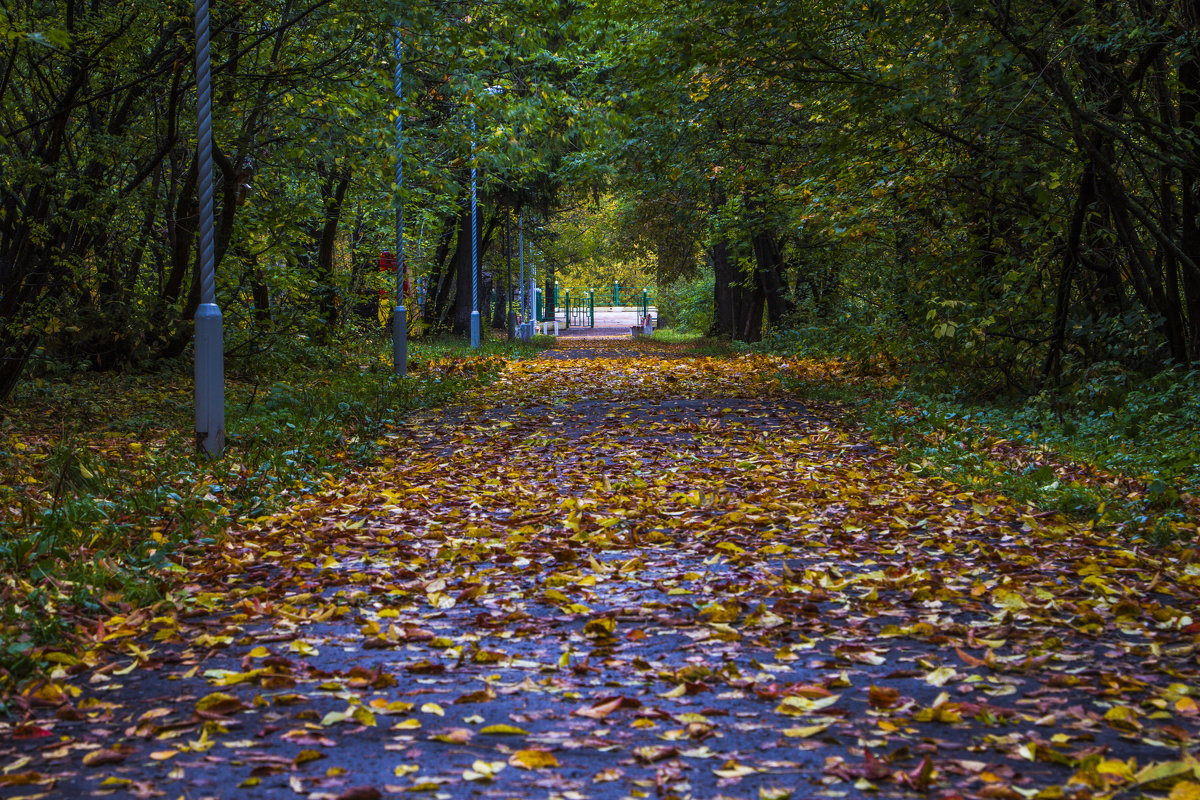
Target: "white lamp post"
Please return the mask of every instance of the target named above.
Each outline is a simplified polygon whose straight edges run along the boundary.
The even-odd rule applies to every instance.
[[[194,317],[195,430],[197,447],[211,458],[217,458],[222,454],[225,442],[225,423],[223,389],[223,326],[222,315],[215,298],[215,270],[212,109],[209,0],[195,0],[196,77],[197,81],[198,125],[197,167],[198,173],[200,303]]]

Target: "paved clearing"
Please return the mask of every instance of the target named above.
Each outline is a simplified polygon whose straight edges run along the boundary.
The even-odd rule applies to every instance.
[[[357,481],[299,498],[290,513],[235,532],[193,570],[177,604],[107,620],[88,654],[65,654],[58,679],[29,693],[35,718],[3,729],[3,796],[78,796],[107,792],[145,797],[456,797],[639,798],[931,796],[1009,798],[1138,794],[1192,798],[1199,719],[1197,565],[1165,564],[1106,533],[904,471],[881,449],[839,424],[840,408],[808,402],[788,387],[821,377],[826,365],[756,356],[704,359],[656,342],[564,340],[547,358],[511,365],[499,381],[458,407],[422,414],[394,433],[392,455]]]

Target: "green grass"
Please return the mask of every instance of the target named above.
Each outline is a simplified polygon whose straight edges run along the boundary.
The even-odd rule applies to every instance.
[[[899,459],[915,473],[937,475],[969,488],[993,491],[1075,520],[1113,526],[1133,541],[1161,546],[1194,543],[1194,511],[1189,511],[1187,499],[1200,493],[1200,372],[1173,370],[1147,379],[1120,372],[1120,379],[1085,384],[1053,400],[1040,395],[1021,402],[969,402],[947,393],[935,394],[879,377],[863,381],[796,384],[793,389],[811,399],[844,404],[855,423],[867,429],[875,440],[896,447]]]
[[[176,364],[142,375],[69,374],[23,385],[0,415],[0,664],[0,677],[12,682],[33,671],[40,647],[62,645],[79,620],[153,602],[166,592],[178,553],[202,548],[219,540],[231,525],[285,508],[291,499],[332,479],[347,477],[375,460],[386,434],[414,410],[450,402],[468,389],[488,383],[508,360],[533,357],[554,341],[540,337],[531,344],[490,340],[473,352],[463,340],[445,338],[410,343],[408,378],[393,376],[389,343],[364,339],[342,350],[306,346],[252,360],[227,362],[226,388],[227,446],[224,458],[213,462],[196,454],[193,442],[191,364]]]
[[[735,351],[737,345],[726,340],[709,338],[697,333],[669,328],[662,328],[654,331],[652,340],[668,344],[686,346],[690,353],[700,356],[723,356]]]
[[[1200,371],[1179,368],[1148,376],[1111,362],[1075,366],[1070,383],[1054,391],[1028,397],[972,396],[970,385],[944,367],[918,362],[914,351],[904,346],[905,336],[886,324],[869,324],[850,319],[779,330],[751,349],[790,355],[841,359],[861,380],[796,387],[814,398],[841,401],[878,440],[896,445],[901,458],[915,470],[940,474],[963,485],[992,490],[1072,518],[1115,526],[1132,541],[1163,545],[1195,542],[1195,498],[1200,490]]]
[[[697,344],[703,341],[703,337],[700,334],[683,331],[671,328],[661,328],[654,331],[653,338],[656,340],[674,344]]]

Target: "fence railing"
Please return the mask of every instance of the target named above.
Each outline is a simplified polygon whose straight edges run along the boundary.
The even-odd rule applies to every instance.
[[[611,301],[620,301],[612,304],[621,308],[637,310],[640,318],[648,315],[655,300],[647,287],[625,287],[617,285],[606,289],[574,288],[564,288],[557,285],[551,288],[551,295],[544,299],[539,289],[535,297],[535,317],[540,320],[549,312],[544,301],[548,299],[553,301],[555,316],[561,314],[565,327],[595,327],[595,310],[597,305],[604,306]]]
[[[564,305],[565,327],[595,327],[595,311],[594,292],[586,290],[566,290],[564,298]]]
[[[616,282],[597,289],[595,300],[597,305],[606,306],[639,307],[644,305],[644,295],[649,295],[649,286],[634,284],[622,284]]]

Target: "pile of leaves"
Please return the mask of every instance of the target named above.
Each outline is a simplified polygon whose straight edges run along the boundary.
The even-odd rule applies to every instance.
[[[147,374],[80,373],[56,382],[36,381],[23,388],[0,415],[0,688],[38,668],[36,648],[72,637],[79,623],[162,599],[186,569],[181,564],[182,553],[198,554],[222,539],[230,525],[286,508],[294,499],[330,480],[340,480],[375,459],[388,431],[409,411],[448,401],[467,390],[493,379],[510,359],[535,355],[542,347],[492,342],[476,354],[460,343],[429,341],[413,344],[408,380],[398,381],[391,374],[390,354],[377,353],[378,343],[271,371],[234,363],[226,385],[228,439],[227,457],[215,463],[196,457],[192,429],[193,391],[190,372],[170,370]]]
[[[837,374],[838,366],[769,356],[694,357],[675,345],[566,342],[547,359],[516,362],[460,403],[414,414],[386,431],[376,464],[293,494],[286,510],[242,521],[229,537],[179,561],[184,570],[165,602],[112,615],[88,630],[84,646],[38,652],[53,671],[14,696],[21,718],[0,728],[5,758],[0,783],[26,795],[127,790],[136,796],[283,791],[311,797],[366,798],[417,791],[435,796],[662,797],[834,797],[934,795],[945,798],[1093,798],[1129,793],[1183,800],[1200,793],[1200,619],[1200,566],[1191,550],[1134,547],[1118,533],[905,468],[892,449],[841,423],[844,408],[795,394],[791,375]]]

